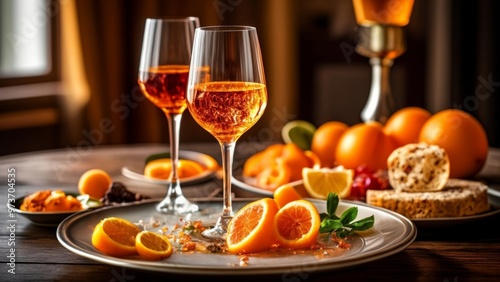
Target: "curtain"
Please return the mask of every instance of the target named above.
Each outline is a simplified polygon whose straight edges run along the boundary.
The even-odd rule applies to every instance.
[[[290,1],[283,0],[263,1],[165,0],[126,1],[122,0],[75,0],[83,62],[84,73],[89,87],[89,99],[83,115],[85,121],[79,130],[81,139],[92,141],[93,145],[153,142],[168,142],[168,127],[166,118],[161,110],[144,98],[137,85],[137,73],[145,19],[151,17],[182,16],[198,16],[202,26],[228,24],[252,25],[257,27],[265,60],[279,53],[283,61],[282,65],[274,60],[272,65],[266,65],[266,76],[268,76],[268,87],[278,94],[275,98],[270,97],[270,104],[268,108],[274,107],[273,98],[279,102],[278,108],[281,112],[286,104],[295,99],[283,99],[287,94],[292,94],[296,81],[293,76],[289,81],[282,81],[272,85],[269,78],[294,73],[292,53],[287,53],[288,57],[282,55],[284,49],[292,43],[286,40],[294,40],[290,35],[285,41],[280,37],[280,42],[273,42],[272,32],[280,32],[275,28],[268,29],[266,25],[275,23],[284,19],[278,15],[290,15],[294,9],[281,9],[277,11],[266,11],[267,7],[281,8],[287,5]],[[215,139],[194,122],[187,110],[182,119],[180,142],[204,141],[215,142]],[[272,109],[268,109],[267,120],[273,115]],[[266,121],[261,121],[263,127],[270,127]],[[279,88],[286,89],[286,93],[280,93]],[[290,33],[295,32],[292,25]]]
[[[452,72],[452,99],[453,107],[459,108],[468,112],[477,118],[485,128],[489,141],[490,147],[500,147],[500,134],[499,127],[500,113],[498,109],[500,105],[500,87],[500,56],[498,52],[500,45],[500,41],[496,38],[500,31],[500,18],[496,15],[500,7],[500,2],[492,0],[474,1],[460,0],[462,1],[452,1],[452,18],[454,28],[452,32],[452,60],[451,64]]]

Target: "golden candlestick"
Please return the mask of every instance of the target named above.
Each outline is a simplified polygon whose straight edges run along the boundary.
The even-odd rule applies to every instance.
[[[359,26],[358,35],[358,41],[356,47],[356,51],[363,56],[370,58],[370,63],[372,67],[372,81],[368,100],[361,113],[361,117],[363,121],[377,121],[384,123],[393,111],[395,107],[391,91],[389,76],[393,60],[405,52],[406,45],[403,27],[408,24],[413,6],[413,0],[353,0],[353,4],[357,22]]]

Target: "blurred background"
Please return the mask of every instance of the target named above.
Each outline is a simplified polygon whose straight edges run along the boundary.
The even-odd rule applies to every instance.
[[[199,16],[201,25],[251,25],[257,28],[264,58],[269,100],[265,115],[256,126],[242,136],[239,141],[280,141],[281,126],[291,119],[304,119],[318,126],[329,120],[340,120],[350,125],[361,122],[360,113],[368,97],[372,72],[368,60],[355,52],[357,27],[351,0],[41,0],[0,0],[0,151],[0,155],[58,148],[141,143],[168,143],[168,127],[163,113],[142,96],[136,82],[144,22],[147,17]],[[391,85],[397,108],[420,105],[433,113],[446,108],[461,108],[474,116],[485,126],[491,147],[500,147],[500,97],[500,44],[496,38],[500,33],[500,2],[493,0],[416,0],[409,25],[405,27],[407,51],[395,61],[391,71]],[[216,142],[214,138],[197,125],[186,110],[182,120],[181,147],[183,142]]]

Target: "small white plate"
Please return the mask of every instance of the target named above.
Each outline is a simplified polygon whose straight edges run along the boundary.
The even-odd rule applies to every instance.
[[[194,176],[180,179],[180,183],[184,185],[196,184],[207,180],[212,177],[219,167],[219,165],[216,160],[212,157],[208,155],[202,153],[191,151],[185,151],[181,150],[179,153],[179,159],[183,159],[195,161],[201,164],[207,168],[206,170],[199,174]],[[122,168],[121,171],[123,175],[131,179],[151,184],[161,184],[165,185],[170,183],[169,180],[163,179],[156,179],[144,176],[143,172],[145,164],[143,163],[132,166]]]

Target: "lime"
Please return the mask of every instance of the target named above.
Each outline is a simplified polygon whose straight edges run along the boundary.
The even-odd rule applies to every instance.
[[[296,120],[288,122],[284,125],[281,132],[282,134],[283,141],[288,144],[290,143],[294,143],[299,146],[303,150],[310,150],[313,136],[316,129],[314,125],[309,122],[301,120]]]

